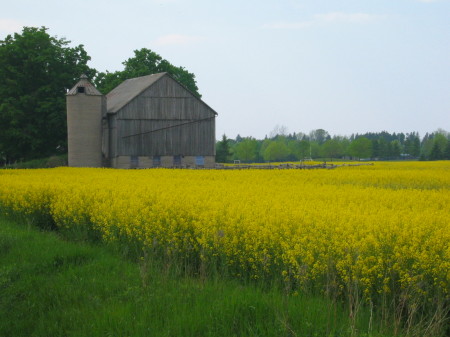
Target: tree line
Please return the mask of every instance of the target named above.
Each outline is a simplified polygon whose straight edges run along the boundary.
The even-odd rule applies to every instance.
[[[127,79],[166,71],[196,96],[200,97],[194,74],[181,67],[175,66],[150,49],[143,48],[134,52],[134,56],[123,62],[123,70],[111,72],[100,72],[87,65],[90,58],[83,45],[72,47],[67,39],[50,36],[46,27],[24,27],[21,33],[12,34],[0,41],[0,164],[34,159],[65,153],[67,149],[66,105],[65,94],[79,79],[81,74],[86,74],[96,86],[99,91],[106,94],[123,81]]]
[[[336,159],[381,160],[417,159],[424,160],[450,160],[450,133],[441,129],[427,134],[421,139],[418,132],[402,133],[390,133],[385,131],[376,133],[354,134],[350,136],[332,136],[326,131],[322,129],[313,130],[307,134],[300,132],[287,134],[286,128],[276,127],[271,135],[259,140],[252,137],[242,137],[238,135],[235,139],[230,139],[224,134],[221,140],[216,142],[216,161],[223,163],[238,161],[246,163],[255,162],[296,161],[318,159],[331,161]]]

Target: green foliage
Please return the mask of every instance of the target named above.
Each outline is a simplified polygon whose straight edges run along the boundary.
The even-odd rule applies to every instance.
[[[370,158],[372,155],[372,142],[368,139],[365,137],[360,137],[351,142],[351,143],[349,147],[349,154],[354,157],[359,158]]]
[[[434,143],[433,141],[433,146],[430,153],[429,158],[429,160],[439,160],[443,159],[444,155],[440,148],[439,143],[435,141]]]
[[[245,162],[251,162],[256,160],[257,156],[258,143],[256,139],[250,138],[245,138],[245,139],[236,145],[236,150],[235,148],[237,158],[242,161]]]
[[[266,147],[264,151],[263,156],[264,160],[269,161],[281,161],[285,159],[289,154],[289,149],[283,140],[277,140],[275,141],[270,141]]]
[[[450,138],[448,141],[447,139],[447,144],[445,149],[444,152],[444,158],[442,159],[450,160]]]
[[[311,141],[315,141],[316,142],[320,145],[322,145],[326,140],[330,139],[330,136],[326,130],[322,129],[315,129],[317,130],[312,130],[309,135]]]
[[[292,134],[287,134],[286,128],[277,126],[271,133],[271,137],[260,140],[249,137],[242,137],[238,135],[235,140],[229,139],[229,145],[234,155],[234,159],[238,159],[245,162],[282,161],[296,161],[310,158],[322,160],[331,159],[344,159],[349,156],[356,158],[369,158],[379,160],[419,159],[428,160],[432,158],[443,159],[450,159],[450,151],[448,144],[450,140],[450,133],[440,129],[430,134],[426,134],[422,141],[417,132],[392,134],[385,131],[378,133],[367,133],[363,135],[353,135],[349,138],[344,136],[330,136],[327,131],[321,129],[313,130],[307,135],[301,132]],[[435,147],[430,158],[433,147]],[[256,148],[256,156],[254,153]]]
[[[426,134],[423,140],[422,139],[421,158],[423,160],[437,160],[450,159],[448,155],[449,150],[447,149],[450,138],[450,134],[444,130],[438,129],[437,131],[431,134]]]
[[[217,142],[216,147],[216,162],[221,163],[225,163],[229,162],[231,155],[230,140],[226,137],[225,133],[222,137],[222,141]]]
[[[404,145],[405,147],[405,152],[410,155],[417,158],[420,154],[420,139],[418,134],[413,132],[407,135]]]
[[[53,156],[46,158],[35,159],[28,161],[23,162],[19,162],[5,166],[5,168],[18,169],[24,169],[47,168],[52,168],[56,167],[67,166],[68,162],[67,154],[62,155]]]
[[[50,36],[45,27],[38,28],[24,27],[21,34],[8,35],[4,41],[0,41],[0,107],[0,124],[2,128],[0,135],[0,157],[5,162],[12,162],[22,159],[27,160],[46,156],[65,151],[67,134],[66,125],[66,112],[65,93],[76,81],[83,72],[91,76],[95,71],[86,65],[90,59],[83,46],[69,47],[69,41]]]
[[[102,93],[106,94],[127,79],[163,72],[167,72],[176,80],[182,84],[196,96],[200,98],[201,96],[198,91],[194,74],[189,72],[183,67],[177,67],[171,64],[156,53],[146,48],[142,48],[142,49],[134,51],[134,57],[130,58],[122,64],[126,67],[122,71],[99,73],[94,80],[95,85]]]
[[[320,295],[291,293],[288,289],[280,289],[274,283],[263,286],[235,281],[224,275],[217,276],[199,275],[189,276],[184,274],[174,260],[154,260],[151,255],[143,254],[137,261],[131,258],[124,247],[117,246],[93,245],[86,242],[76,243],[62,239],[52,232],[43,232],[28,226],[23,226],[0,217],[0,322],[0,336],[7,336],[219,336],[350,336],[357,330],[359,336],[386,337],[394,334],[382,334],[383,330],[389,331],[388,327],[382,328],[375,315],[373,322],[368,308],[360,308],[357,320],[349,319],[348,308],[339,302],[327,299]]]
[[[326,141],[325,142],[322,147],[322,153],[324,158],[332,158],[330,159],[341,157],[343,154],[343,148],[340,142],[336,139],[330,139]]]

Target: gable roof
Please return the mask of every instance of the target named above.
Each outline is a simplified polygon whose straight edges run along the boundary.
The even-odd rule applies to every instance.
[[[71,96],[76,95],[79,93],[78,88],[80,87],[84,87],[84,94],[94,96],[100,96],[102,95],[88,79],[88,77],[84,74],[82,74],[79,81],[72,89],[68,91],[66,95]]]
[[[111,91],[106,95],[107,99],[107,113],[115,113],[118,111],[143,92],[159,80],[165,76],[167,76],[176,82],[189,92],[191,91],[176,80],[167,72],[164,72],[130,79],[126,80],[119,85]],[[191,92],[194,98],[199,100],[203,104],[209,108],[214,114],[214,115],[218,115],[216,111],[215,111],[199,98],[197,97]]]
[[[168,73],[158,73],[155,74],[139,77],[126,80],[119,85],[106,95],[107,99],[107,111],[110,113],[115,113],[137,96],[161,78]]]

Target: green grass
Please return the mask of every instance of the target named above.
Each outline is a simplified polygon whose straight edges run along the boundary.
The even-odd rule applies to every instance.
[[[321,297],[286,294],[275,287],[267,289],[229,279],[223,280],[217,277],[208,279],[182,276],[172,268],[153,261],[134,261],[122,255],[119,250],[99,244],[95,245],[81,242],[69,242],[63,239],[55,232],[43,231],[0,216],[0,336],[228,336],[392,336],[380,334],[380,328],[372,328],[369,334],[369,312],[362,312],[353,328],[345,308]]]

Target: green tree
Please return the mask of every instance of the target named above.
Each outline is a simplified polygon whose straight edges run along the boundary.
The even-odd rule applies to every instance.
[[[450,160],[450,138],[448,141],[447,139],[447,143],[444,153],[444,158],[442,159]]]
[[[321,150],[321,146],[318,142],[314,141],[310,141],[310,150],[311,158],[319,158],[320,156]]]
[[[370,158],[372,155],[372,144],[370,140],[365,137],[359,137],[350,143],[349,148],[349,152],[351,156],[361,159],[362,158]]]
[[[289,150],[286,144],[282,141],[269,141],[269,142],[266,148],[265,148],[263,156],[264,160],[269,161],[282,161],[286,159],[286,158],[289,154]]]
[[[390,154],[392,158],[399,158],[402,152],[402,147],[399,141],[400,140],[393,140],[390,144],[391,153]]]
[[[255,161],[257,157],[257,150],[258,144],[256,140],[250,137],[251,138],[246,138],[244,139],[236,145],[236,155],[238,159],[242,161],[247,162]]]
[[[223,163],[225,163],[229,161],[231,156],[230,141],[226,136],[225,133],[222,137],[222,140],[216,143],[216,162]]]
[[[301,142],[296,139],[292,140],[289,140],[287,144],[289,151],[291,155],[291,159],[294,160],[300,160],[301,157],[302,159],[301,152]]]
[[[405,152],[411,156],[416,157],[420,156],[420,139],[418,133],[413,132],[409,134],[408,133],[404,144],[405,150]]]
[[[156,53],[151,50],[143,47],[142,49],[134,51],[134,57],[130,58],[122,63],[124,66],[124,70],[111,73],[107,71],[108,72],[98,74],[95,80],[95,84],[100,91],[105,94],[113,89],[125,80],[127,79],[163,72],[167,72],[175,79],[182,84],[196,96],[200,98],[201,96],[198,91],[194,74],[189,72],[183,67],[178,67],[173,65]]]
[[[74,84],[83,72],[92,77],[96,71],[88,67],[87,63],[90,59],[83,46],[69,47],[70,41],[50,36],[47,32],[47,28],[24,27],[22,32],[7,36],[4,41],[0,41],[0,123],[1,127],[0,138],[0,155],[7,161],[26,160],[51,155],[65,150],[67,138],[65,94]]]
[[[420,158],[424,160],[426,160],[429,158],[433,145],[434,145],[433,134],[429,135],[431,134],[426,133],[422,140],[421,145],[421,151]]]
[[[378,157],[381,158],[386,159],[390,156],[389,149],[389,143],[383,138],[379,138],[378,141]]]
[[[443,159],[444,154],[442,153],[440,149],[439,144],[438,142],[434,142],[429,156],[429,160],[439,160]]]
[[[447,134],[446,132],[442,130],[443,131],[438,130],[434,135],[434,140],[433,138],[434,143],[436,143],[438,147],[440,152],[443,154],[447,145]]]
[[[328,139],[322,146],[322,152],[324,157],[327,158],[331,158],[331,160],[338,157],[342,155],[342,147],[338,139]]]
[[[299,159],[302,160],[310,157],[310,143],[308,140],[304,139],[299,142]]]
[[[318,129],[310,131],[309,135],[310,141],[314,141],[321,145],[327,140],[331,138],[329,134],[326,130],[322,129]]]

